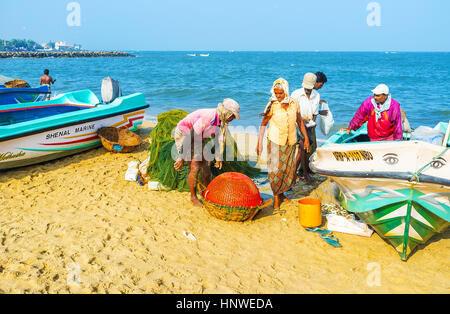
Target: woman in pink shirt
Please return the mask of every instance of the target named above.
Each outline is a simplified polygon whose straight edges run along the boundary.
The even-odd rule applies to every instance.
[[[367,123],[368,135],[371,141],[395,141],[403,139],[403,132],[400,105],[396,100],[392,99],[389,93],[389,88],[384,84],[380,84],[373,92],[374,96],[370,97],[364,101],[357,111],[350,123],[348,128],[341,129],[349,134],[352,130],[357,131],[366,121]]]
[[[238,103],[231,99],[226,99],[215,109],[200,109],[190,114],[180,121],[176,127],[174,136],[178,157],[174,164],[175,170],[180,171],[183,167],[185,161],[188,162],[190,170],[188,177],[188,183],[191,194],[191,201],[196,206],[203,206],[197,197],[196,190],[198,174],[201,168],[202,174],[202,181],[207,186],[211,180],[211,172],[208,164],[214,159],[216,160],[215,166],[220,169],[222,168],[222,160],[225,144],[225,136],[228,124],[235,119],[239,119],[239,112],[240,108]],[[204,151],[205,140],[210,138],[215,134],[216,145],[218,141],[219,149],[215,151],[215,156],[207,156]]]

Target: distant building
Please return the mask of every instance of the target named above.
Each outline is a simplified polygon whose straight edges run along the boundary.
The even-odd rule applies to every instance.
[[[42,47],[42,49],[37,49],[37,51],[51,51],[54,49],[46,43],[43,43],[39,45],[43,46]]]
[[[56,42],[55,45],[55,50],[62,51],[73,50],[73,46],[67,44],[67,42],[63,41],[59,41],[61,42]]]
[[[70,45],[66,42],[65,41],[55,42],[55,50],[62,51],[66,51],[81,50],[81,45],[75,44],[77,45]]]

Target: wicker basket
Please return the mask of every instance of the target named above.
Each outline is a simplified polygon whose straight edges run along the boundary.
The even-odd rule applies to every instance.
[[[125,128],[104,127],[99,129],[98,129],[97,133],[101,140],[103,146],[108,150],[112,152],[127,153],[132,152],[136,147],[142,143],[141,137]]]
[[[256,186],[251,179],[244,175],[235,173],[225,173],[213,180],[207,188],[199,182],[198,187],[202,197],[203,203],[207,211],[213,216],[221,220],[241,222],[253,219],[260,210],[272,204],[272,199],[265,202],[262,199]]]

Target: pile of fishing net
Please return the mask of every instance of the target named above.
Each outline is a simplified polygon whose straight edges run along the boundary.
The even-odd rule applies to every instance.
[[[147,171],[150,180],[154,181],[158,181],[165,187],[170,190],[189,191],[188,180],[189,168],[186,162],[182,170],[177,172],[174,167],[174,161],[172,157],[172,149],[175,142],[172,136],[172,132],[177,125],[188,113],[181,110],[173,110],[161,114],[157,116],[158,123],[150,134],[149,159]],[[242,173],[252,178],[261,175],[261,170],[250,165],[248,161],[244,161],[238,150],[237,145],[230,133],[226,133],[226,144],[224,156],[227,156],[227,149],[233,149],[234,161],[224,161],[221,170],[214,167],[215,162],[211,162],[211,167],[212,179],[221,174],[227,172],[237,172]],[[199,172],[199,182],[201,182],[201,176]]]

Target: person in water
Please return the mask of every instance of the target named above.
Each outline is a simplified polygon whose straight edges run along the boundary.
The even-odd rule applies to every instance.
[[[270,121],[269,129],[267,133],[268,171],[268,177],[274,197],[274,208],[278,209],[282,201],[290,202],[283,193],[292,188],[296,182],[297,176],[297,169],[300,159],[300,154],[304,151],[308,152],[310,148],[306,129],[304,125],[297,100],[289,96],[289,86],[286,80],[279,78],[273,84],[271,91],[272,96],[264,111],[257,146],[257,155],[260,156],[262,152],[263,139],[266,128]],[[297,149],[297,126],[303,135],[304,142],[300,142],[301,149]]]
[[[219,147],[214,156],[216,161],[215,168],[222,169],[226,135],[228,124],[235,119],[240,119],[239,115],[240,107],[238,103],[232,99],[225,99],[217,108],[209,109],[202,109],[195,111],[188,115],[178,123],[174,133],[175,144],[178,152],[178,157],[174,164],[174,168],[178,171],[183,170],[184,162],[188,162],[189,166],[188,183],[191,195],[191,201],[194,206],[202,207],[202,205],[197,196],[196,190],[198,175],[201,169],[203,185],[208,186],[211,180],[211,172],[209,163],[212,156],[204,156],[205,146],[207,140],[214,136]]]
[[[373,95],[364,101],[359,108],[347,128],[340,129],[349,133],[352,131],[357,131],[366,121],[367,123],[368,135],[371,141],[395,141],[403,139],[402,119],[400,105],[397,101],[392,98],[389,92],[389,87],[384,84],[380,84],[372,91]]]
[[[46,100],[48,100],[50,99],[51,91],[51,85],[55,83],[56,81],[56,79],[54,79],[50,76],[49,75],[49,70],[47,69],[44,70],[44,76],[43,74],[40,78],[40,84],[38,85],[48,85],[49,89],[49,92],[47,97]]]

